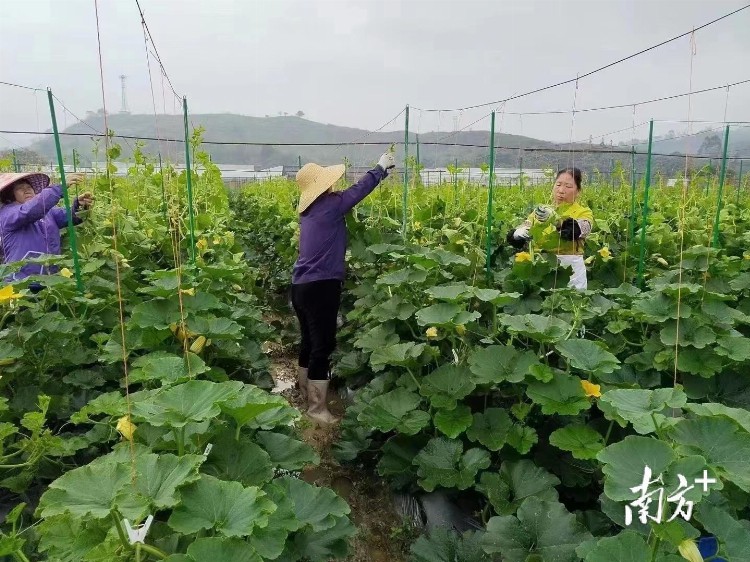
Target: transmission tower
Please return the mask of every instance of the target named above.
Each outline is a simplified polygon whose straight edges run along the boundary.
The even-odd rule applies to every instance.
[[[120,113],[126,114],[130,112],[129,111],[127,103],[126,90],[126,75],[120,75],[119,77],[121,81],[121,108]]]

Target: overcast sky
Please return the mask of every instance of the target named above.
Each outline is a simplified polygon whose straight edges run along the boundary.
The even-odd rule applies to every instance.
[[[187,96],[191,113],[232,112],[258,116],[301,110],[314,121],[371,129],[382,126],[410,103],[412,131],[453,131],[487,114],[493,107],[463,112],[426,113],[415,108],[455,108],[497,100],[581,74],[700,25],[745,5],[743,0],[139,0],[160,55],[177,93]],[[507,103],[498,109],[498,130],[550,140],[615,140],[630,139],[631,131],[612,133],[654,119],[685,120],[688,116],[688,98],[630,108],[576,115],[519,116],[511,113],[572,109],[594,107],[635,102],[689,91],[691,55],[688,37],[579,81],[577,94],[572,84]],[[2,0],[0,27],[0,80],[51,89],[79,117],[102,106],[93,0]],[[120,110],[120,74],[127,75],[127,100],[132,113],[153,113],[142,28],[135,0],[98,0],[107,109],[112,112]],[[748,9],[695,34],[696,53],[693,59],[692,86],[694,90],[750,79],[750,13]],[[46,95],[0,85],[0,131],[50,127]],[[750,84],[732,87],[728,98],[725,90],[693,96],[690,116],[696,119],[750,121]],[[180,110],[168,89],[163,97],[161,74],[152,66],[158,112]],[[657,123],[657,133],[686,130],[685,124]],[[473,130],[489,129],[489,118],[472,125]],[[0,147],[19,139],[6,134],[0,137]],[[58,115],[61,127],[74,121],[71,116]],[[402,117],[384,130],[404,128]],[[640,125],[635,136],[646,137],[646,126]]]

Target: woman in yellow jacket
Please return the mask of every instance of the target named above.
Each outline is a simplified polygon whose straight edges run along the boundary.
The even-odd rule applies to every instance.
[[[577,201],[581,191],[582,172],[577,168],[566,168],[557,173],[552,192],[553,208],[546,206],[538,206],[520,226],[508,233],[507,241],[517,249],[523,248],[532,238],[531,232],[538,225],[548,225],[542,231],[541,236],[537,241],[540,247],[556,251],[560,264],[571,267],[573,271],[569,285],[579,290],[587,290],[587,279],[583,253],[585,239],[591,232],[594,221],[592,211]],[[556,222],[551,221],[554,215]]]

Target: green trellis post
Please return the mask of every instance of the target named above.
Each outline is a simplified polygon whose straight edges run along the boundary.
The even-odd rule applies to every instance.
[[[495,145],[495,112],[493,111],[491,115],[490,145],[489,164],[488,197],[486,225],[486,277],[488,286],[491,280],[491,266],[492,242],[491,237],[493,221],[493,206],[494,184]]]
[[[191,263],[195,264],[195,226],[192,185],[190,149],[191,149],[188,125],[188,109],[186,97],[183,97],[183,117],[184,125],[185,147],[186,169],[186,181],[188,200],[190,242],[189,251],[190,259]]]
[[[75,228],[73,222],[73,215],[65,174],[64,163],[57,124],[52,91],[48,88],[47,90],[57,158],[58,162],[63,198],[66,211],[67,223],[67,227],[72,255],[73,259],[74,273],[77,288],[79,293],[83,293],[84,289],[81,276]]]
[[[723,201],[722,202],[723,190],[726,176],[727,158],[730,125],[727,125],[725,129],[723,148],[722,161],[719,182],[717,197],[717,206],[712,237],[712,247],[717,248],[719,245],[719,224]]]
[[[18,162],[16,152],[14,148],[12,151],[12,156],[14,172],[18,173],[19,171],[20,173],[20,167]]]
[[[405,241],[407,230],[407,217],[408,195],[408,170],[409,166],[408,162],[409,152],[409,105],[406,105],[405,112],[405,123],[404,146],[404,162],[403,185],[402,214],[402,237]]]
[[[630,214],[628,238],[631,244],[635,231],[635,218],[636,196],[636,180],[635,157],[635,149],[633,145],[631,148],[631,191]]]
[[[651,164],[652,160],[653,128],[654,122],[652,118],[649,125],[649,135],[645,177],[643,211],[642,215],[640,239],[640,253],[637,274],[637,285],[643,289],[644,266],[646,249],[646,232],[649,209],[648,205],[649,199],[649,193],[651,182]]]

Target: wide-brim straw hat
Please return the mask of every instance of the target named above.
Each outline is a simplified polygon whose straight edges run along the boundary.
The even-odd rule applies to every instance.
[[[338,181],[342,177],[345,172],[345,165],[342,164],[324,167],[313,163],[308,163],[301,168],[296,175],[296,179],[300,189],[300,198],[297,210],[299,214],[303,213],[318,197],[324,193]]]
[[[37,194],[50,185],[50,177],[42,173],[0,173],[0,193],[2,193],[13,185],[22,180],[28,182]]]

